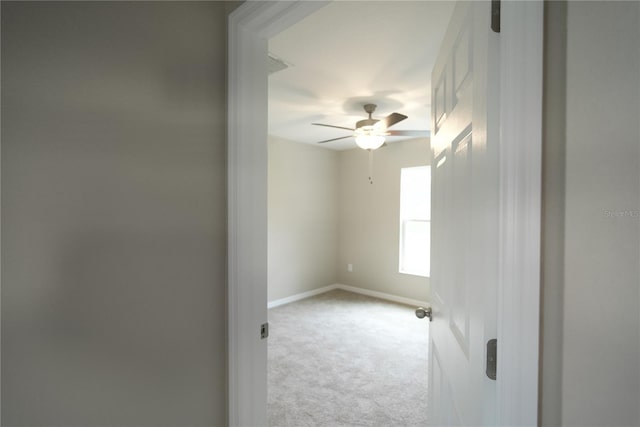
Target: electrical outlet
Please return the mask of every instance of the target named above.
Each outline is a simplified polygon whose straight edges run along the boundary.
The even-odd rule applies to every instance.
[[[353,272],[353,264],[347,264],[347,271],[349,272]]]

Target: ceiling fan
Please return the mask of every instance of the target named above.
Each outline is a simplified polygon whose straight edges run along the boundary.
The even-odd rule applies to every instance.
[[[377,106],[374,104],[366,104],[362,107],[368,115],[367,119],[360,120],[356,123],[355,128],[351,128],[318,123],[311,123],[314,125],[342,129],[352,131],[352,135],[319,141],[320,144],[339,140],[354,137],[357,145],[361,148],[370,150],[379,148],[385,143],[385,136],[413,136],[417,137],[424,136],[428,136],[428,131],[406,130],[399,130],[397,131],[389,130],[390,127],[406,119],[406,115],[394,112],[382,119],[373,119],[372,115]]]

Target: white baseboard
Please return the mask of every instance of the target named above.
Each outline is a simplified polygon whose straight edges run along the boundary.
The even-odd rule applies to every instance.
[[[428,302],[410,298],[402,297],[386,293],[371,290],[342,284],[335,284],[323,287],[284,298],[268,302],[268,309],[276,307],[324,293],[336,289],[341,289],[346,291],[360,294],[382,299],[400,303],[413,306],[427,306]]]
[[[340,289],[351,292],[356,293],[391,301],[413,306],[424,306],[429,305],[428,302],[410,298],[403,297],[381,292],[347,285],[339,284],[335,284],[334,287]]]
[[[280,299],[268,302],[268,309],[300,300],[314,296],[319,294],[324,293],[337,288],[336,284],[323,287],[319,288]]]

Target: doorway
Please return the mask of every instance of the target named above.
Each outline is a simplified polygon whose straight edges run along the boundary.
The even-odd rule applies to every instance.
[[[266,412],[265,378],[266,344],[258,334],[266,317],[266,135],[267,123],[265,115],[267,94],[265,57],[269,38],[321,7],[321,2],[271,2],[246,4],[231,15],[229,49],[229,272],[229,412],[231,425],[263,425]],[[502,375],[498,391],[499,421],[503,424],[534,424],[537,405],[537,357],[539,270],[539,185],[540,123],[542,4],[535,2],[508,2],[503,4],[502,49],[505,53],[502,66],[504,81],[501,92],[502,137],[508,141],[507,152],[501,154],[501,172],[511,185],[501,189],[505,224],[502,245],[510,248],[501,267],[501,280],[507,283],[519,283],[519,287],[499,286],[500,299],[511,305],[501,305],[498,314],[500,348],[497,356],[508,362],[497,372]]]
[[[333,2],[272,38],[268,42],[270,63],[278,63],[269,76],[268,300],[270,304],[308,296],[335,284],[352,286],[361,291],[376,291],[417,301],[405,309],[415,323],[429,324],[415,318],[412,310],[429,300],[429,276],[399,272],[399,231],[400,169],[426,165],[429,161],[429,142],[427,138],[404,140],[397,136],[387,137],[387,146],[373,152],[373,184],[369,182],[368,153],[355,145],[350,128],[365,117],[364,104],[377,104],[372,118],[379,119],[396,112],[409,117],[393,125],[394,130],[423,130],[425,135],[429,128],[430,72],[454,5],[450,2]],[[273,324],[270,311],[269,366],[273,366],[271,352],[281,326]],[[427,364],[414,377],[426,384]],[[425,408],[425,398],[412,406]],[[317,390],[307,389],[299,393],[313,395]],[[311,123],[330,124],[316,127]],[[410,365],[410,359],[399,364]],[[329,127],[337,125],[347,129]]]

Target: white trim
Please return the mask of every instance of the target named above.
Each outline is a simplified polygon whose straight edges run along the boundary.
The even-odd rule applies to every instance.
[[[498,364],[497,377],[498,425],[519,426],[537,426],[538,398],[540,267],[542,108],[543,1],[529,2],[501,2],[501,87],[500,110],[501,135],[500,154],[500,223],[498,305]]]
[[[343,290],[364,295],[386,300],[412,306],[425,306],[429,305],[428,302],[410,298],[403,297],[381,292],[347,285],[340,284],[336,284],[335,287]]]
[[[330,285],[312,290],[269,302],[268,307],[269,309],[318,295],[332,290],[339,289],[350,292],[373,297],[386,300],[411,306],[425,306],[429,305],[428,302],[399,296],[367,289],[353,286],[336,283],[337,284]]]
[[[266,67],[267,39],[327,3],[303,1],[245,2],[229,17],[228,145],[228,340],[229,426],[266,425],[266,343],[258,338],[259,325],[266,320],[266,136],[267,72]],[[501,178],[505,184],[501,188],[501,256],[498,310],[498,384],[498,419],[501,425],[535,425],[537,421],[537,397],[540,241],[540,207],[541,127],[543,2],[502,2],[501,76],[508,78],[501,85]]]
[[[228,420],[229,426],[267,426],[266,410],[267,400],[266,376],[267,350],[266,341],[260,338],[260,324],[267,322],[267,178],[267,69],[268,39],[328,3],[321,1],[263,1],[242,3],[229,17],[228,52],[228,260]]]
[[[272,301],[268,303],[268,309],[277,307],[311,297],[333,290],[339,287],[335,284],[319,288],[287,297]]]

